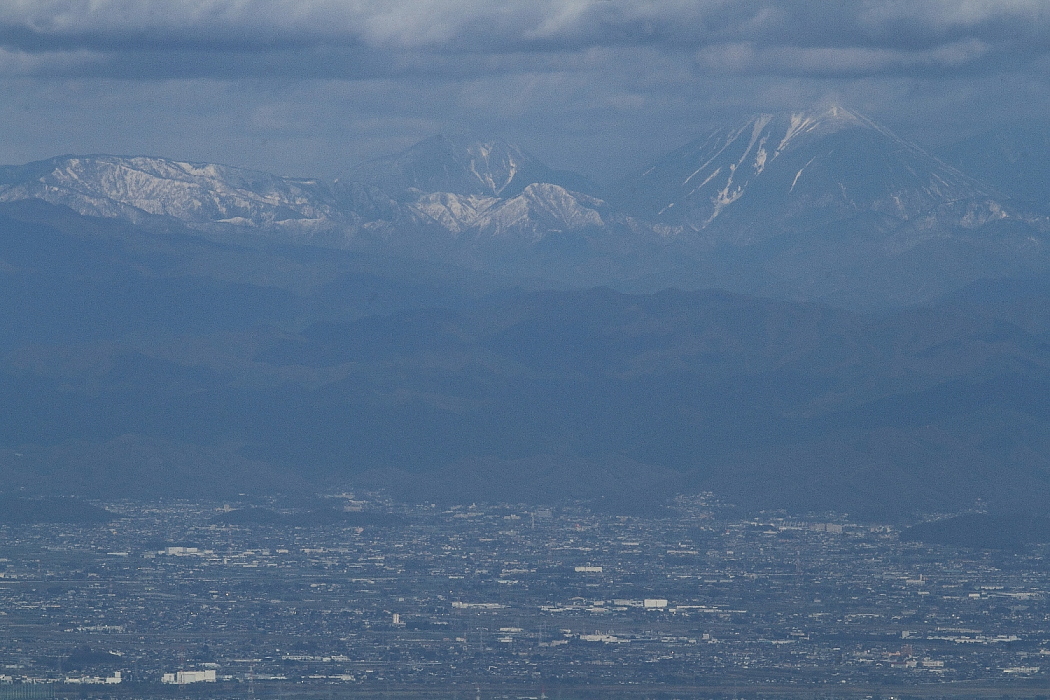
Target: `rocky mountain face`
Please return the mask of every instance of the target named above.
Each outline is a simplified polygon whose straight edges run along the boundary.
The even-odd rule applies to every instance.
[[[434,136],[396,155],[359,165],[335,182],[281,177],[232,167],[151,158],[102,156],[64,157],[0,170],[0,201],[35,199],[66,206],[83,215],[119,218],[134,222],[172,220],[216,238],[235,233],[273,240],[440,260],[485,272],[563,284],[604,284],[631,290],[722,287],[744,292],[870,308],[929,301],[981,278],[1034,275],[1050,268],[1047,215],[1037,203],[1015,201],[990,184],[963,173],[855,112],[836,107],[807,114],[761,115],[677,149],[601,196],[581,177],[551,169],[514,144]]]
[[[244,229],[281,240],[285,238],[351,248],[371,231],[439,229],[453,239],[461,236],[509,238],[520,236],[537,241],[547,233],[606,226],[597,209],[609,207],[595,198],[555,183],[560,180],[584,182],[583,178],[561,176],[513,146],[502,142],[459,144],[443,137],[433,137],[399,155],[360,166],[352,171],[352,179],[330,182],[282,177],[234,167],[173,161],[159,158],[102,156],[60,157],[23,166],[0,168],[0,202],[36,199],[68,207],[80,214],[142,222],[156,217],[170,218],[197,229],[216,232]],[[314,242],[311,235],[323,232],[329,234]]]
[[[341,212],[328,187],[316,181],[290,179],[242,169],[210,164],[198,164],[143,157],[86,156],[56,158],[0,172],[3,201],[38,199],[66,206],[83,215],[141,220],[149,216],[173,218],[192,225],[223,224],[246,226],[277,226],[294,220],[306,225],[338,218]]]
[[[594,197],[571,191],[550,183],[538,182],[529,185],[514,197],[503,198],[440,192],[421,195],[407,206],[416,216],[418,221],[436,224],[456,236],[466,234],[476,238],[512,239],[517,237],[538,242],[548,234],[579,230],[604,228],[615,220],[616,215],[606,203]]]
[[[371,161],[352,168],[345,179],[373,185],[404,201],[413,201],[418,195],[436,192],[508,198],[518,195],[529,185],[535,183],[550,183],[569,189],[590,193],[594,186],[576,173],[553,170],[517,146],[498,139],[481,141],[439,135],[427,139],[398,154]]]

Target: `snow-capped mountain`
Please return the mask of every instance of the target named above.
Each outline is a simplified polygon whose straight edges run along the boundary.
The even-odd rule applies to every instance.
[[[341,240],[346,245],[367,229],[440,229],[457,239],[461,234],[509,236],[520,230],[529,238],[541,238],[547,232],[603,225],[594,207],[603,205],[599,200],[552,183],[560,175],[508,143],[497,141],[456,144],[443,137],[434,137],[393,158],[368,164],[355,171],[364,179],[340,179],[333,182],[283,177],[230,166],[184,162],[152,157],[66,156],[15,167],[0,168],[0,201],[38,199],[68,207],[80,214],[140,221],[153,217],[169,217],[195,228],[211,230],[234,227],[296,237],[320,231],[342,234],[321,239],[328,245]]]
[[[718,286],[745,292],[866,305],[926,301],[977,279],[1050,272],[1050,219],[1034,205],[1011,200],[994,187],[956,169],[859,114],[838,107],[807,113],[758,116],[677,149],[599,199],[583,178],[553,170],[519,148],[502,141],[429,138],[400,153],[360,165],[336,181],[284,177],[233,167],[144,157],[68,156],[0,170],[0,202],[37,199],[68,207],[83,215],[121,218],[135,222],[162,217],[217,237],[236,231],[280,241],[412,256],[494,272],[574,284],[620,284],[632,289]]]
[[[412,202],[407,205],[408,209],[413,212],[419,222],[438,226],[457,236],[474,227],[486,211],[500,204],[503,200],[497,197],[474,194],[459,194],[448,192],[434,192],[421,194]]]
[[[479,233],[497,237],[518,236],[538,240],[549,234],[590,229],[599,229],[612,222],[613,214],[610,207],[600,199],[569,191],[562,187],[548,183],[534,183],[529,185],[517,196],[504,200],[500,204],[485,211],[474,226]]]
[[[0,171],[0,202],[34,198],[66,206],[84,215],[140,220],[147,216],[171,217],[192,225],[225,224],[244,226],[318,225],[340,219],[343,213],[330,187],[320,181],[284,178],[260,172],[220,165],[183,162],[146,157],[99,156],[61,157]]]
[[[574,192],[550,183],[534,183],[529,185],[518,195],[504,199],[480,195],[463,195],[444,192],[424,194],[408,205],[408,209],[417,214],[419,220],[432,222],[455,234],[476,238],[484,237],[538,241],[550,234],[603,228],[617,219],[617,215],[608,204],[597,198]]]
[[[575,173],[553,170],[518,147],[503,140],[469,140],[438,135],[424,140],[400,153],[368,162],[351,169],[345,179],[371,184],[402,200],[409,201],[420,195],[435,192],[507,198],[519,195],[529,184],[540,183],[557,184],[567,189],[591,192],[594,186]]]
[[[861,115],[837,106],[823,111],[785,115],[759,115],[736,127],[722,129],[677,149],[618,187],[618,200],[634,214],[652,221],[682,226],[718,240],[746,244],[786,230],[796,230],[860,215],[873,215],[907,223],[939,210],[941,223],[973,227],[1011,215],[991,188],[951,167]]]

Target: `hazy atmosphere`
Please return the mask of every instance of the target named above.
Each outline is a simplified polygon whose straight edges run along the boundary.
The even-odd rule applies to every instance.
[[[796,110],[833,102],[862,112],[909,138],[933,147],[1002,124],[1043,117],[1050,111],[1050,7],[1040,0],[886,1],[632,0],[393,0],[378,2],[307,0],[173,0],[161,3],[133,0],[28,0],[0,6],[0,117],[5,125],[0,163],[20,163],[66,153],[108,153],[218,162],[288,175],[332,177],[363,161],[399,150],[429,135],[467,130],[516,142],[554,167],[575,169],[603,184],[717,125],[754,113]]]
[[[730,0],[0,0],[0,607],[0,700],[962,700],[1048,700],[1050,642],[1050,1]]]

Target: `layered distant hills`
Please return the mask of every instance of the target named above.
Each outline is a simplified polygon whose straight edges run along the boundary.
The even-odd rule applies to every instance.
[[[141,157],[69,156],[0,170],[0,472],[6,493],[201,496],[367,486],[417,500],[588,500],[605,508],[645,509],[682,490],[710,489],[747,506],[844,511],[882,516],[970,507],[978,498],[997,509],[1044,513],[1050,500],[1050,269],[1046,201],[1014,171],[1046,167],[1027,155],[1000,184],[991,165],[1007,141],[932,155],[856,113],[838,108],[811,114],[760,116],[684,146],[620,183],[602,186],[549,167],[504,141],[434,137],[396,155],[354,167],[339,181],[293,179],[222,166]]]
[[[83,214],[146,223],[170,220],[223,241],[239,236],[433,260],[515,279],[573,285],[607,285],[631,291],[713,287],[869,309],[929,301],[979,279],[1043,274],[1050,264],[1045,247],[1050,226],[1046,198],[1038,191],[1044,160],[1022,148],[1022,142],[1040,148],[1031,135],[992,136],[945,151],[954,161],[970,167],[966,174],[858,114],[836,107],[810,114],[762,115],[679,148],[624,181],[600,188],[578,175],[551,169],[516,146],[497,140],[432,137],[401,153],[354,167],[337,182],[288,178],[230,167],[142,157],[88,156],[64,157],[0,170],[0,201],[42,200]],[[1012,167],[1003,167],[1004,152],[1015,157]]]

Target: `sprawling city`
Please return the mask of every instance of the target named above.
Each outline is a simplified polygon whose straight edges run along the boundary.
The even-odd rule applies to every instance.
[[[1050,700],[1050,0],[0,0],[0,700]]]
[[[1032,545],[1022,552],[956,549],[902,541],[896,528],[829,514],[796,519],[779,512],[744,518],[709,494],[677,499],[665,515],[641,518],[595,513],[581,505],[541,508],[516,505],[402,506],[371,495],[342,494],[325,498],[326,508],[358,518],[324,524],[270,504],[164,502],[105,504],[115,517],[108,523],[4,525],[0,536],[0,697],[285,697],[886,697],[901,695],[931,697],[1038,696],[1050,694],[1050,570],[1046,546]]]

